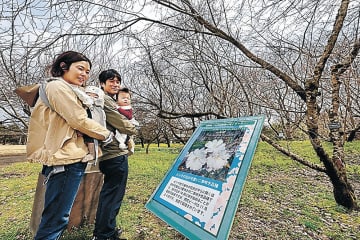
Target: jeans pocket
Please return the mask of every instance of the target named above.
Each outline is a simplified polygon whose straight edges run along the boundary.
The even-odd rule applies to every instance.
[[[53,168],[49,166],[45,165],[43,165],[41,173],[46,177],[47,177],[52,170]]]
[[[66,171],[68,171],[75,174],[79,174],[79,176],[82,176],[84,173],[85,169],[87,165],[87,163],[80,162],[76,162],[78,163],[70,164],[65,166]]]

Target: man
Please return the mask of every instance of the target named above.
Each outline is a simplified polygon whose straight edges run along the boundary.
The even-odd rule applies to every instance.
[[[101,149],[103,154],[99,159],[99,169],[104,175],[104,181],[102,189],[100,193],[96,217],[95,228],[93,234],[94,235],[93,240],[120,240],[121,230],[116,229],[116,217],[119,212],[120,208],[125,192],[128,174],[128,149],[119,149],[119,143],[114,137],[112,142]],[[123,134],[134,135],[136,134],[135,126],[130,123],[123,115],[118,112],[115,97],[120,88],[121,80],[120,74],[116,70],[110,69],[102,72],[99,76],[100,85],[105,94],[104,99],[104,109],[106,117],[106,125],[107,129],[113,132],[118,131]]]

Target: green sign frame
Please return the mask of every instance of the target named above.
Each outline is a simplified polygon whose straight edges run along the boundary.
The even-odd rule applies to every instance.
[[[212,240],[219,239],[223,240],[228,238],[247,175],[254,155],[264,122],[264,116],[236,118],[202,121],[180,153],[163,179],[146,204],[145,207],[190,240]]]

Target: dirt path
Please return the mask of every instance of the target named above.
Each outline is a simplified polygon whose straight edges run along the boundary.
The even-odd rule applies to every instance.
[[[21,155],[4,156],[1,156],[0,159],[0,167],[17,162],[22,162],[26,161],[25,156],[24,154]]]

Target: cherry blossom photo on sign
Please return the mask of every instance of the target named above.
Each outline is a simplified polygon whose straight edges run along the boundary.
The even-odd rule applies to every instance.
[[[241,130],[222,130],[218,131],[204,131],[193,144],[187,153],[179,167],[177,170],[217,180],[223,181],[225,180],[235,154],[236,148],[241,142],[245,132]]]

